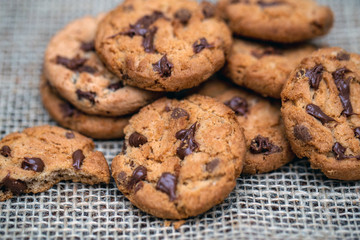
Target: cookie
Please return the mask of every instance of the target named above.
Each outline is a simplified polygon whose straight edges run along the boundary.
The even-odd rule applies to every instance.
[[[231,33],[226,25],[215,13],[215,7],[209,3],[199,4],[195,1],[183,0],[129,0],[110,12],[99,25],[95,43],[97,52],[108,67],[112,71],[130,85],[149,90],[158,91],[176,91],[197,86],[221,68],[224,64],[226,55],[229,51],[232,43]]]
[[[116,117],[106,117],[91,115],[86,114],[77,109],[71,104],[65,100],[60,97],[51,87],[44,77],[42,77],[40,88],[41,95],[43,104],[46,109],[54,120],[59,123],[63,127],[71,129],[92,138],[99,139],[111,139],[120,138],[124,137],[124,131],[123,131],[129,120],[130,116]]]
[[[255,94],[238,88],[227,82],[221,77],[218,76],[202,85],[198,93],[213,97],[226,105],[234,111],[237,117],[237,121],[244,130],[246,145],[246,149],[245,162],[242,174],[252,174],[269,172],[279,168],[293,159],[294,155],[291,150],[290,145],[286,138],[285,129],[281,116],[280,107],[280,102],[276,101],[271,101]]]
[[[51,84],[59,93],[64,98],[81,111],[88,114],[107,116],[119,116],[135,112],[141,107],[147,104],[157,98],[159,94],[139,89],[125,85],[122,79],[115,76],[108,71],[96,54],[94,47],[94,39],[98,23],[102,19],[102,15],[96,18],[92,17],[86,17],[73,21],[55,35],[51,40],[46,51],[44,61],[44,74]]]
[[[180,219],[197,215],[204,212],[225,199],[235,186],[236,180],[242,169],[245,151],[245,145],[243,133],[233,112],[225,106],[215,100],[204,96],[194,95],[180,101],[163,98],[141,109],[139,113],[132,117],[129,124],[125,129],[125,151],[113,159],[111,168],[113,176],[120,191],[135,205],[144,211],[158,217],[170,219]]]
[[[71,180],[74,182],[80,182],[88,184],[109,183],[110,179],[109,168],[105,158],[101,152],[94,152],[94,144],[92,140],[83,136],[78,133],[54,126],[45,125],[25,129],[24,131],[10,134],[4,137],[0,142],[0,202],[19,194],[26,193],[36,193],[45,191],[60,181],[65,180]]]
[[[308,44],[288,46],[262,43],[258,42],[251,42],[246,40],[236,39],[234,42],[231,53],[227,58],[227,63],[223,73],[235,83],[239,85],[250,89],[264,96],[269,96],[275,98],[280,98],[281,91],[290,73],[300,62],[304,58],[311,54],[316,48],[314,45]]]
[[[333,13],[329,7],[317,5],[316,1],[310,0],[224,0],[220,0],[218,4],[219,11],[223,14],[223,16],[228,22],[230,28],[235,34],[252,38],[284,43],[289,43],[300,42],[324,35],[329,32],[333,24]]]
[[[282,113],[286,128],[287,135],[293,150],[298,157],[305,157],[309,158],[312,168],[319,169],[329,178],[345,180],[360,180],[360,174],[360,107],[360,101],[359,97],[360,91],[360,55],[347,52],[341,48],[334,47],[319,50],[303,60],[292,73],[282,92]]]

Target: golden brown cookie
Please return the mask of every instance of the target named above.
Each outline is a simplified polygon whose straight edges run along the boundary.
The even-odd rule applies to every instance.
[[[99,26],[95,41],[98,54],[112,71],[130,85],[145,89],[156,91],[176,91],[197,86],[221,68],[225,61],[225,56],[229,51],[232,43],[231,32],[223,21],[215,15],[215,7],[208,3],[199,4],[195,1],[187,0],[128,0],[107,15]]]
[[[53,126],[45,125],[25,129],[23,132],[10,134],[4,137],[0,142],[0,202],[19,194],[26,193],[36,193],[45,191],[60,181],[65,180],[70,180],[90,184],[105,183],[109,183],[110,179],[109,168],[105,158],[101,152],[94,151],[94,144],[92,140],[83,136],[78,133]]]
[[[235,34],[252,38],[266,40],[283,43],[289,43],[300,42],[324,35],[330,30],[333,24],[333,14],[330,7],[320,6],[313,0],[220,0],[218,4],[219,11],[228,22],[231,29]]]
[[[163,98],[145,107],[130,119],[130,123],[125,129],[125,141],[126,147],[125,152],[115,157],[112,162],[112,174],[120,191],[135,205],[145,211],[158,217],[172,219],[179,219],[197,215],[204,212],[225,199],[235,186],[237,178],[242,170],[245,151],[245,145],[243,133],[237,121],[234,113],[224,105],[211,98],[198,95],[194,95],[180,101]]]
[[[319,169],[330,178],[345,180],[360,180],[360,97],[360,55],[347,52],[340,48],[334,47],[319,50],[303,60],[300,64],[292,73],[282,92],[282,113],[286,128],[287,135],[293,150],[299,157],[305,157],[309,158],[312,168]]]

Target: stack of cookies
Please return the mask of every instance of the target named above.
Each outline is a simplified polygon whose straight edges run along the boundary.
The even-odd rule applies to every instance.
[[[333,15],[329,8],[318,5],[312,0],[220,0],[216,6],[207,2],[198,3],[190,0],[127,0],[110,12],[94,17],[85,17],[71,23],[53,37],[46,49],[41,87],[44,106],[60,125],[94,138],[109,139],[125,136],[122,153],[112,160],[112,175],[120,191],[136,206],[149,213],[162,218],[179,219],[197,215],[223,201],[233,189],[240,174],[253,174],[271,172],[294,159],[293,151],[299,157],[308,157],[314,168],[320,168],[328,177],[340,179],[360,179],[360,140],[360,101],[355,97],[359,90],[360,55],[350,54],[339,48],[318,49],[315,45],[303,42],[328,33],[333,23]],[[78,155],[73,158],[75,166]]]

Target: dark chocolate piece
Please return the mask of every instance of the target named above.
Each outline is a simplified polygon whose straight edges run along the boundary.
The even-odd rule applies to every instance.
[[[220,161],[218,158],[216,158],[211,161],[212,162],[207,163],[205,167],[206,171],[212,173],[218,165],[219,165]]]
[[[171,71],[173,67],[173,64],[169,61],[168,60],[166,55],[164,55],[159,61],[153,64],[152,63],[153,69],[154,71],[159,73],[161,77],[170,77],[171,75]]]
[[[252,50],[251,53],[253,56],[259,59],[265,56],[274,55],[282,55],[283,53],[282,51],[273,47],[266,47],[266,48],[262,50],[263,49]]]
[[[352,78],[350,77],[346,79],[345,78],[345,73],[350,72],[348,69],[344,68],[340,68],[333,72],[332,75],[334,79],[335,84],[339,92],[339,96],[344,109],[342,113],[346,116],[349,116],[354,114],[352,106],[350,99],[350,82]]]
[[[135,132],[131,134],[129,138],[129,145],[133,147],[138,147],[142,145],[143,145],[148,142],[147,138],[143,135],[137,132]]]
[[[61,103],[59,106],[64,118],[73,116],[73,115],[78,112],[77,111],[70,103]]]
[[[158,28],[156,27],[152,27],[154,28],[149,29],[147,33],[145,35],[143,39],[142,44],[144,48],[145,52],[149,53],[153,53],[155,52],[154,41],[154,37],[156,33]]]
[[[342,61],[346,61],[350,60],[350,54],[349,54],[346,52],[339,52],[336,57],[337,60]]]
[[[327,123],[333,121],[335,121],[336,120],[332,118],[325,114],[317,105],[313,104],[308,104],[306,107],[306,112],[310,115],[314,117],[319,120],[322,124]]]
[[[82,72],[86,72],[92,74],[93,74],[97,72],[97,69],[88,65],[82,65],[84,66],[79,66],[81,67],[77,68],[77,70],[80,74]]]
[[[74,71],[79,69],[80,67],[84,65],[87,60],[88,59],[76,57],[71,59],[65,57],[59,56],[57,56],[56,59],[56,63],[64,66],[69,69]]]
[[[9,146],[5,145],[0,149],[0,154],[5,157],[10,157],[11,155],[11,148]]]
[[[5,178],[4,178],[0,184],[2,187],[0,188],[4,188],[11,191],[13,194],[18,195],[24,192],[27,188],[27,186],[25,182],[20,180],[16,180],[10,177],[10,173],[9,172]]]
[[[258,0],[257,3],[257,4],[263,8],[270,7],[272,7],[286,4],[285,2],[281,1],[270,1]]]
[[[189,116],[188,112],[181,108],[176,108],[172,111],[171,116],[174,119],[178,119],[182,117],[186,117],[188,120],[190,116]]]
[[[82,150],[80,149],[77,150],[72,154],[73,164],[72,166],[77,170],[80,170],[81,168],[81,166],[85,157]]]
[[[354,131],[355,137],[360,139],[360,127],[358,127],[354,129]]]
[[[76,92],[77,95],[79,100],[84,99],[82,98],[89,100],[92,105],[96,104],[95,103],[95,101],[96,93],[91,91],[87,92],[83,91],[79,89],[77,89]]]
[[[114,83],[110,84],[107,88],[113,91],[115,91],[119,89],[124,87],[124,85],[122,81],[121,81]]]
[[[282,147],[280,147],[272,143],[269,139],[269,138],[259,135],[252,139],[250,146],[250,152],[254,154],[264,153],[262,154],[267,155],[274,153],[283,151],[282,150]]]
[[[195,54],[196,54],[202,51],[203,49],[208,48],[214,48],[214,45],[208,43],[206,39],[207,38],[200,38],[200,39],[194,42],[193,46],[193,50]]]
[[[354,158],[358,158],[358,156],[346,155],[345,154],[346,148],[342,146],[339,142],[335,142],[335,143],[332,148],[332,149],[335,154],[335,156],[336,160],[340,160]]]
[[[174,201],[176,198],[176,190],[177,180],[176,176],[170,173],[166,172],[163,172],[161,176],[157,183],[156,188],[158,190],[165,193],[169,196],[170,200],[170,201]]]
[[[91,42],[83,42],[80,47],[84,52],[95,51],[95,46],[94,41],[89,41]]]
[[[215,7],[212,3],[205,1],[203,1],[202,4],[203,5],[202,12],[205,18],[211,18],[215,16],[215,11],[216,11]]]
[[[293,130],[295,138],[296,138],[303,141],[303,142],[307,142],[313,139],[307,127],[303,125],[295,125]]]
[[[133,172],[127,185],[127,189],[131,189],[140,181],[145,180],[145,179],[147,175],[147,169],[143,166],[138,166]]]
[[[75,136],[73,132],[66,132],[65,135],[67,139],[71,139],[75,138]]]
[[[316,91],[319,87],[320,82],[322,79],[324,68],[320,63],[320,65],[316,65],[314,68],[306,70],[305,76],[309,78],[309,81],[310,87],[314,88]]]
[[[195,133],[197,125],[197,121],[188,129],[184,129],[179,131],[175,134],[176,139],[180,140],[181,142],[179,147],[178,147],[176,152],[179,158],[183,160],[185,157],[193,152],[199,148],[198,144],[195,140]]]
[[[248,112],[248,104],[246,100],[246,99],[239,97],[236,96],[234,97],[228,101],[227,100],[224,104],[232,109],[236,114],[236,115],[243,116]]]
[[[117,179],[118,183],[123,184],[126,182],[127,175],[126,174],[124,171],[122,171],[117,175]]]
[[[45,166],[43,161],[39,158],[29,158],[25,157],[24,160],[21,165],[21,168],[25,170],[31,170],[37,172],[41,172],[43,171]]]
[[[178,10],[177,10],[174,15],[175,18],[179,19],[180,22],[184,25],[186,25],[190,19],[192,15],[190,11],[188,9],[182,8]]]

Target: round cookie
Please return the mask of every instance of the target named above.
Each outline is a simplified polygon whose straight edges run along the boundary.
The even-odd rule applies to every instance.
[[[74,107],[68,102],[61,98],[51,87],[44,77],[42,77],[40,88],[41,95],[43,104],[46,109],[54,120],[62,126],[73,130],[81,133],[89,137],[97,139],[111,139],[120,138],[124,137],[124,128],[128,123],[130,116],[118,117],[104,117],[92,115],[88,115],[80,111]]]
[[[319,50],[303,60],[300,64],[292,73],[282,92],[282,113],[286,128],[287,135],[293,150],[299,158],[304,157],[309,158],[312,168],[321,170],[329,178],[345,180],[360,180],[360,101],[359,97],[360,91],[360,55],[347,52],[343,49],[334,47]]]
[[[314,0],[220,0],[218,4],[219,11],[228,22],[231,30],[236,34],[257,39],[266,40],[283,43],[289,43],[300,42],[324,35],[330,30],[333,24],[333,13],[329,7],[319,6]]]
[[[96,31],[98,23],[102,18],[102,14],[96,18],[92,17],[86,17],[73,21],[55,35],[51,40],[46,50],[44,62],[44,74],[54,88],[56,88],[60,95],[77,108],[87,114],[107,116],[119,116],[135,112],[141,107],[149,103],[158,97],[158,93],[146,91],[125,85],[122,79],[118,78],[107,70],[95,52],[94,41]]]
[[[306,44],[294,46],[272,45],[263,43],[246,41],[247,40],[235,39],[231,52],[227,58],[227,63],[223,73],[235,83],[239,85],[250,89],[264,96],[269,96],[275,98],[280,98],[281,91],[291,71],[299,64],[302,59],[310,54],[317,49],[314,45]]]
[[[108,67],[112,71],[130,85],[153,91],[177,91],[199,85],[225,64],[225,56],[229,52],[232,42],[231,32],[223,21],[215,15],[215,7],[206,2],[201,4],[188,0],[128,0],[107,15],[99,25],[95,43],[97,52]]]
[[[110,179],[109,167],[106,160],[101,152],[94,151],[94,142],[78,133],[54,126],[45,125],[25,129],[23,132],[12,133],[4,137],[0,142],[0,202],[19,194],[26,193],[36,193],[45,191],[60,181],[65,180],[70,180],[90,184],[105,183],[109,183]]]
[[[135,205],[144,211],[161,218],[174,219],[180,219],[197,215],[204,212],[225,199],[235,186],[236,180],[242,170],[245,151],[245,144],[242,130],[236,120],[234,113],[224,105],[209,97],[194,95],[180,101],[163,98],[141,109],[139,113],[132,117],[129,124],[125,129],[125,151],[113,159],[111,168],[113,176],[120,191]]]
[[[253,93],[247,92],[238,88],[218,76],[207,82],[200,87],[199,94],[210,96],[215,98],[229,107],[235,112],[239,124],[243,127],[245,136],[246,146],[245,162],[242,174],[252,174],[269,172],[279,168],[293,159],[294,155],[291,150],[290,145],[286,138],[284,125],[281,116],[280,107],[280,103],[276,101],[271,101],[263,98]]]

